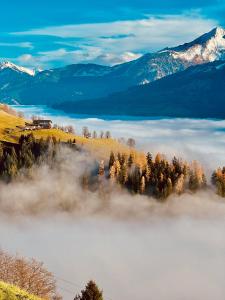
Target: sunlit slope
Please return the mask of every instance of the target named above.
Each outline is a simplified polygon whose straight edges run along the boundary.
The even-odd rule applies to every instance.
[[[121,152],[129,154],[131,150],[125,145],[120,143],[115,139],[99,139],[101,138],[91,139],[93,138],[88,139],[81,136],[65,132],[59,129],[43,129],[32,131],[33,135],[38,139],[43,138],[54,137],[62,142],[66,142],[69,140],[76,140],[77,145],[86,149],[92,153],[97,159],[101,159],[108,158],[111,151],[115,153]],[[27,134],[31,133],[31,131],[23,131],[16,126],[25,126],[25,119],[12,115],[3,111],[0,106],[0,141],[18,142],[19,137],[23,134]],[[144,155],[133,150],[132,150],[137,160],[140,160],[140,164]]]
[[[0,281],[0,300],[44,300],[36,296],[29,294],[15,286],[7,284],[7,283]]]
[[[18,137],[18,130],[17,126],[24,126],[25,122],[25,120],[16,116],[9,114],[0,109],[0,140],[13,142],[17,142],[16,141]]]

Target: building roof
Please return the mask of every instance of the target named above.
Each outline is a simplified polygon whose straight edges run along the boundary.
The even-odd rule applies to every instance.
[[[52,123],[52,121],[50,120],[34,120],[33,123]]]

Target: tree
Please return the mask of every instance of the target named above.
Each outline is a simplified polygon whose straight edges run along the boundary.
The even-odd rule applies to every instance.
[[[140,188],[140,193],[143,194],[144,194],[145,190],[145,177],[143,176],[141,177]]]
[[[135,153],[131,152],[128,158],[128,167],[131,167],[133,165],[134,161],[134,154]]]
[[[75,134],[75,130],[73,126],[72,125],[68,125],[67,128],[66,128],[68,133]]]
[[[93,139],[96,139],[97,137],[97,132],[95,131],[93,131],[92,136]]]
[[[6,155],[4,159],[3,166],[3,176],[7,181],[12,179],[17,175],[18,169],[18,162],[16,153],[14,148],[12,148],[11,153],[6,153]]]
[[[111,167],[111,165],[112,167],[115,161],[115,156],[113,152],[114,151],[111,151],[109,161],[109,170]]]
[[[99,176],[103,176],[105,172],[104,161],[105,160],[101,160],[100,164],[99,162],[98,174]]]
[[[151,168],[153,162],[151,153],[149,152],[148,151],[146,158],[147,163],[150,168]]]
[[[89,135],[89,130],[87,126],[84,126],[82,129],[82,133],[83,137],[88,138],[89,138],[90,134]]]
[[[39,262],[33,259],[26,259],[22,257],[16,256],[12,256],[5,252],[0,250],[0,281],[4,281],[17,286],[25,290],[30,293],[40,297],[44,299],[54,299],[58,298],[56,290],[56,283],[53,275],[44,266],[42,262]]]
[[[128,175],[127,168],[126,164],[124,163],[121,168],[120,171],[118,179],[120,183],[120,184],[125,185],[128,179]]]
[[[0,162],[2,160],[3,156],[4,153],[2,144],[0,142]]]
[[[110,139],[111,138],[111,134],[110,131],[106,131],[105,136],[106,139]]]
[[[134,148],[136,144],[135,140],[132,138],[130,138],[127,140],[127,144],[130,148]]]
[[[81,295],[79,295],[75,296],[74,300],[103,300],[103,292],[99,290],[98,286],[97,285],[93,280],[89,281],[84,290],[81,291]]]
[[[198,189],[199,185],[198,179],[196,175],[193,171],[190,172],[189,181],[189,189],[193,191],[196,191]]]
[[[184,183],[185,183],[184,179],[184,175],[182,173],[177,180],[175,184],[175,191],[177,194],[181,194],[184,190]]]

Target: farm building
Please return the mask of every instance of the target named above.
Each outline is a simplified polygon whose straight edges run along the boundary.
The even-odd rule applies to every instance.
[[[34,126],[44,129],[50,129],[52,126],[52,121],[50,120],[43,120],[45,119],[41,120],[42,119],[38,120],[33,120],[33,126]]]

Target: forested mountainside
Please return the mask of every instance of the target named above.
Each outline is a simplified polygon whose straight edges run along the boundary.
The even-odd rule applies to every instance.
[[[145,116],[187,117],[194,118],[225,118],[225,61],[216,61],[214,62],[191,67],[184,71],[166,77],[149,84],[135,87],[123,92],[114,94],[107,97],[85,101],[80,101],[75,103],[71,102],[66,102],[62,104],[54,105],[55,108],[70,112],[85,114],[100,115],[122,115]]]

